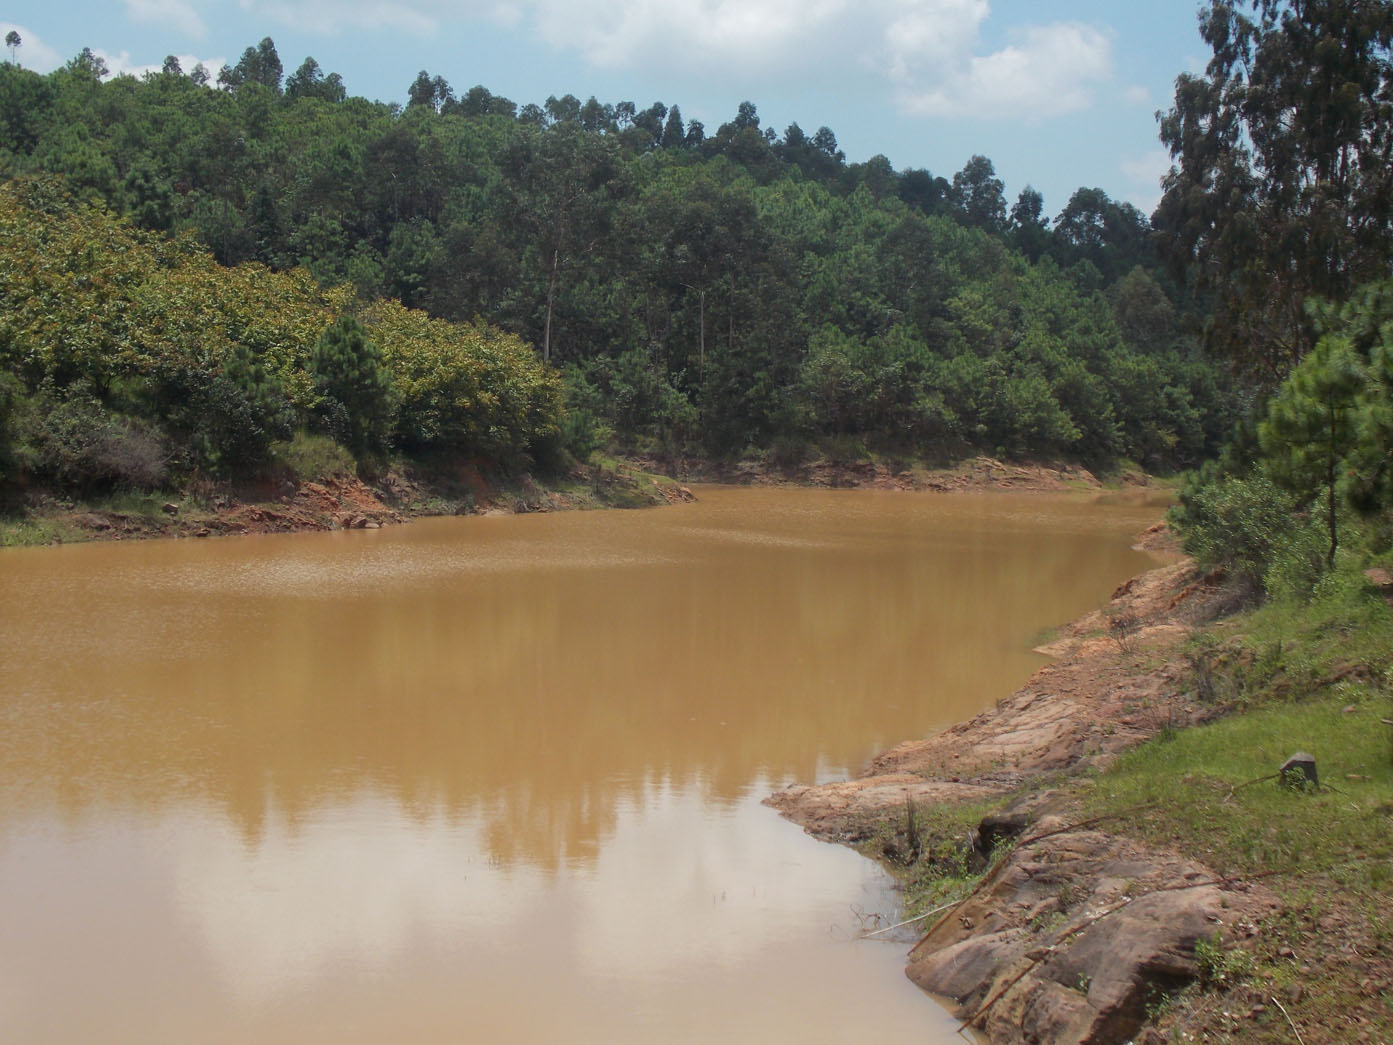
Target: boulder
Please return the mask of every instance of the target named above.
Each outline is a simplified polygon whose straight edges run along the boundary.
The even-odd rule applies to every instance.
[[[907,974],[928,992],[958,1000],[962,1019],[976,1018],[976,1026],[994,1042],[1039,1041],[1096,1045],[1125,1041],[1142,1030],[1149,1007],[1197,977],[1196,942],[1273,910],[1274,901],[1259,889],[1217,885],[1209,870],[1175,855],[1154,851],[1134,841],[1094,831],[1066,831],[1045,836],[1062,824],[1057,817],[1043,816],[973,895],[934,925],[911,953]]]

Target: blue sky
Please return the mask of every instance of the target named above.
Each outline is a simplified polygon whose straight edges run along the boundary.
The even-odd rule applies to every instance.
[[[45,72],[90,46],[115,71],[139,72],[177,54],[187,71],[200,59],[214,72],[266,35],[272,37],[288,74],[309,54],[327,71],[340,72],[350,93],[401,103],[418,70],[444,76],[458,93],[478,83],[521,104],[568,93],[608,102],[673,103],[714,131],[746,98],[756,103],[763,124],[779,131],[795,120],[808,132],[830,125],[851,162],[884,153],[898,169],[921,166],[949,178],[976,152],[991,158],[1011,200],[1028,182],[1045,194],[1046,214],[1055,215],[1079,186],[1095,186],[1151,212],[1168,162],[1157,138],[1155,111],[1169,107],[1176,74],[1202,69],[1207,53],[1196,29],[1197,0],[1151,0],[1146,4],[1095,0],[503,0],[24,0],[7,8],[0,32],[20,32],[19,64]]]

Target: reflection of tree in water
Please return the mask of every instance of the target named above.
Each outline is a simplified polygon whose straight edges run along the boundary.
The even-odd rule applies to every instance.
[[[856,769],[877,749],[968,713],[1007,689],[1031,664],[1021,651],[1031,631],[1097,600],[1097,570],[1125,571],[1095,537],[965,534],[936,549],[910,536],[859,542],[852,553],[828,554],[810,546],[724,546],[719,560],[660,567],[457,574],[350,599],[231,595],[209,611],[202,593],[173,592],[163,604],[135,603],[117,613],[78,613],[80,625],[96,630],[103,655],[87,663],[23,663],[13,669],[50,675],[54,693],[20,706],[0,773],[8,793],[49,787],[73,817],[101,804],[165,808],[198,796],[219,803],[254,846],[273,816],[295,829],[313,815],[367,793],[391,798],[410,819],[445,817],[483,822],[491,860],[550,868],[591,859],[615,828],[619,809],[662,787],[694,789],[716,803],[741,799],[754,780],[811,780],[822,769]]]

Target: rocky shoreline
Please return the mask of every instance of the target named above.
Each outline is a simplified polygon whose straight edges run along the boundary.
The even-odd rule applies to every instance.
[[[1180,644],[1198,623],[1214,618],[1225,596],[1218,578],[1197,578],[1191,561],[1182,559],[1143,574],[1119,588],[1107,606],[1072,623],[1044,651],[1056,657],[1013,694],[971,720],[924,740],[906,742],[879,756],[857,780],[781,790],[766,802],[820,839],[854,845],[895,832],[909,809],[958,804],[1000,803],[960,844],[970,862],[990,869],[971,893],[932,921],[909,955],[907,974],[918,986],[957,1005],[957,1015],[992,1041],[1107,1042],[1162,1040],[1146,1023],[1157,1005],[1202,974],[1196,946],[1205,940],[1222,947],[1253,934],[1278,903],[1259,883],[1225,879],[1198,862],[1109,832],[1107,823],[1082,822],[1071,788],[1087,784],[1087,771],[1105,769],[1120,753],[1167,730],[1203,722],[1216,713],[1186,696]],[[1144,544],[1164,547],[1168,536],[1160,525],[1144,534]]]

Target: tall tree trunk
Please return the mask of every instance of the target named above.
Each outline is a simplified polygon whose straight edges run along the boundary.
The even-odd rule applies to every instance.
[[[728,311],[728,352],[733,353],[734,349],[733,345],[734,329],[735,295],[735,274],[733,269],[730,274],[730,301]]]
[[[1330,542],[1326,565],[1333,567],[1337,550],[1336,474],[1336,426],[1333,402],[1329,408],[1330,449],[1327,459],[1328,529],[1329,527]]]
[[[553,310],[559,263],[559,246],[554,251],[548,289],[544,335],[543,356],[544,362],[549,363],[550,358],[551,335]]]
[[[706,290],[702,289],[699,293],[699,383],[704,384],[705,335],[704,314],[704,309]]]

